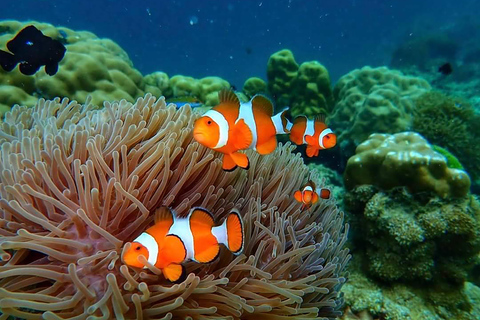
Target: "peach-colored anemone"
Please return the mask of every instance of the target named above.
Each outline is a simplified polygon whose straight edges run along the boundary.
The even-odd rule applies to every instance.
[[[83,105],[63,99],[41,100],[32,108],[15,106],[0,125],[0,300],[1,320],[13,316],[26,319],[219,319],[333,318],[338,315],[342,300],[339,290],[345,280],[342,275],[349,256],[344,246],[347,232],[342,213],[337,210],[333,200],[321,201],[307,214],[300,210],[301,205],[293,200],[293,193],[303,185],[309,172],[299,155],[292,154],[292,145],[280,146],[268,157],[249,152],[250,169],[226,173],[221,168],[220,155],[196,143],[192,137],[192,123],[197,117],[188,106],[176,111],[174,106],[166,107],[164,100],[147,95],[133,104],[123,101],[104,104],[104,108],[97,110],[87,102]],[[159,270],[152,266],[147,269],[132,269],[123,264],[120,257],[124,244],[139,235],[153,221],[152,212],[160,205],[172,206],[182,216],[192,206],[206,206],[220,222],[234,206],[241,212],[245,227],[245,249],[237,258],[225,249],[212,264],[187,263],[187,280],[174,286],[164,279]]]

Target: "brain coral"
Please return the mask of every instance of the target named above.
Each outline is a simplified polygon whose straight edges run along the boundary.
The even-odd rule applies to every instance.
[[[144,82],[142,74],[134,68],[126,52],[110,39],[100,39],[90,32],[82,31],[78,32],[62,27],[57,28],[47,23],[29,22],[23,23],[16,21],[0,21],[0,48],[4,49],[7,42],[11,39],[23,28],[28,25],[33,24],[46,35],[63,42],[67,49],[64,59],[60,62],[59,71],[53,76],[47,75],[42,68],[33,76],[26,76],[20,73],[17,68],[10,72],[5,72],[0,67],[0,113],[7,111],[11,105],[16,104],[32,106],[36,101],[38,97],[50,98],[67,96],[80,102],[85,102],[87,95],[91,95],[93,103],[99,105],[105,100],[114,100],[125,99],[132,102],[147,91],[157,95],[162,93],[157,87],[148,85]]]
[[[411,127],[414,99],[430,89],[430,85],[424,79],[406,76],[398,71],[391,70],[385,67],[373,68],[366,66],[361,69],[357,69],[340,78],[334,88],[333,92],[336,103],[333,113],[329,118],[329,123],[338,134],[338,140],[343,148],[351,149],[363,141],[372,133],[395,133],[407,130]]]
[[[464,196],[469,192],[470,184],[470,177],[462,170],[449,168],[445,157],[432,149],[431,145],[419,134],[412,132],[403,132],[392,135],[386,134],[373,134],[364,142],[357,147],[355,155],[349,158],[344,175],[345,186],[349,189],[365,184],[374,185],[386,189],[402,186],[406,187],[413,192],[431,191],[443,197],[452,196]]]
[[[4,318],[9,315],[25,319],[218,319],[333,318],[340,314],[342,277],[349,255],[345,246],[347,228],[333,200],[320,202],[307,215],[291,197],[310,173],[291,145],[280,146],[271,155],[263,156],[250,152],[250,170],[222,171],[219,155],[195,142],[192,136],[193,121],[198,117],[187,107],[176,110],[174,106],[166,107],[164,100],[147,95],[133,105],[125,100],[113,103],[106,102],[101,110],[93,110],[89,100],[83,105],[63,99],[41,100],[32,108],[16,106],[7,114],[0,130],[0,308]],[[135,238],[152,222],[153,211],[160,205],[170,206],[183,215],[193,206],[205,206],[220,221],[233,206],[241,211],[245,228],[245,250],[236,258],[226,250],[211,264],[186,263],[188,278],[181,284],[170,284],[154,269],[132,270],[122,263],[120,255],[124,243]]]

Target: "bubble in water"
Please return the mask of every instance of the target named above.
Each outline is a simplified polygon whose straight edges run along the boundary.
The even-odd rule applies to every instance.
[[[194,25],[198,23],[198,17],[196,16],[191,16],[190,19],[190,25]]]

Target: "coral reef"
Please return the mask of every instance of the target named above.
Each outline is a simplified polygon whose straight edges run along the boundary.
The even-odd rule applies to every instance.
[[[218,95],[218,91],[224,88],[229,88],[230,84],[225,80],[218,77],[208,77],[197,79],[191,77],[179,75],[171,76],[169,83],[169,87],[171,88],[173,97],[180,97],[191,96],[199,98],[206,106],[213,106],[219,104]]]
[[[252,98],[255,94],[260,93],[265,93],[267,90],[267,85],[264,80],[257,77],[251,77],[246,80],[243,86],[243,92],[249,99]]]
[[[11,72],[5,72],[0,67],[0,116],[14,104],[33,106],[39,97],[50,99],[57,96],[64,97],[69,97],[82,103],[86,101],[87,95],[91,95],[93,104],[100,105],[105,100],[109,101],[123,99],[133,102],[137,97],[142,96],[147,92],[157,95],[161,94],[160,90],[144,82],[142,74],[134,68],[125,51],[112,41],[108,39],[100,39],[90,32],[82,31],[76,32],[70,29],[62,27],[57,28],[50,24],[34,22],[0,21],[0,27],[3,31],[0,37],[0,48],[5,48],[5,44],[27,25],[33,24],[46,35],[63,42],[67,49],[64,59],[60,63],[58,73],[53,76],[48,76],[42,68],[33,76],[26,76],[20,73],[17,68]]]
[[[328,119],[330,125],[338,134],[338,141],[346,154],[351,154],[356,146],[367,138],[371,133],[395,133],[407,130],[411,127],[414,99],[431,88],[424,79],[406,76],[399,72],[383,67],[373,68],[369,66],[354,70],[339,79],[333,90],[336,104],[332,114]]]
[[[416,99],[412,127],[413,130],[423,135],[429,142],[440,146],[446,149],[458,158],[469,174],[475,179],[480,178],[480,145],[477,140],[480,136],[480,129],[478,125],[480,121],[480,117],[468,103],[460,98],[448,97],[442,93],[433,91],[423,94]]]
[[[373,134],[364,142],[357,147],[356,154],[349,159],[344,174],[344,179],[347,189],[351,189],[359,185],[374,185],[384,189],[390,189],[396,187],[406,187],[412,192],[432,192],[442,197],[464,197],[469,191],[471,182],[469,177],[464,171],[448,167],[446,158],[441,154],[433,150],[430,144],[421,136],[414,132],[403,132],[392,135],[384,134]]]
[[[290,112],[293,117],[300,115],[305,115],[312,118],[320,113],[328,114],[332,110],[334,103],[329,74],[326,68],[317,61],[304,62],[299,67],[296,62],[292,52],[290,50],[284,49],[271,55],[268,61],[267,68],[268,89],[270,94],[274,97],[279,109],[290,105]]]
[[[172,105],[167,107],[164,100],[147,95],[133,104],[124,100],[112,103],[105,102],[103,110],[95,110],[88,99],[83,105],[63,99],[41,100],[32,108],[15,106],[6,115],[0,131],[0,307],[3,319],[9,315],[24,319],[178,319],[182,318],[215,319],[333,318],[340,315],[342,297],[339,291],[344,281],[344,268],[350,257],[344,246],[348,230],[333,200],[321,202],[305,214],[291,197],[310,174],[299,155],[292,154],[293,145],[280,146],[271,155],[262,156],[250,151],[250,169],[223,172],[219,155],[195,142],[192,137],[192,122],[198,117],[188,106],[178,110]],[[152,212],[160,205],[170,206],[183,216],[191,206],[206,206],[219,221],[235,206],[242,213],[245,231],[245,248],[241,255],[234,257],[226,250],[211,264],[186,263],[188,278],[181,284],[169,284],[156,268],[133,270],[122,263],[120,255],[124,243],[135,238],[153,221]]]
[[[356,188],[346,194],[344,199],[346,207],[350,213],[349,221],[352,226],[354,261],[348,269],[351,273],[350,280],[345,292],[346,304],[355,313],[366,310],[373,315],[389,319],[474,319],[478,312],[467,292],[467,287],[475,286],[467,283],[468,274],[472,267],[479,264],[478,253],[480,249],[480,202],[474,196],[455,199],[442,199],[424,194],[411,195],[403,187],[386,192],[379,191],[375,187],[365,185]]]

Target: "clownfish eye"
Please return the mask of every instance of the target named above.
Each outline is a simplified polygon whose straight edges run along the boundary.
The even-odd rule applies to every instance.
[[[328,135],[324,138],[329,139],[330,139],[330,136]]]
[[[207,122],[207,125],[211,125],[212,123],[211,119],[210,121],[209,119]]]
[[[135,249],[137,251],[138,251],[142,248],[140,246],[136,246]]]

